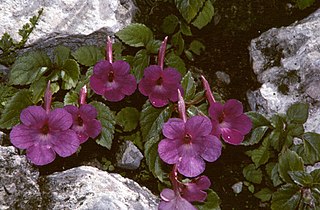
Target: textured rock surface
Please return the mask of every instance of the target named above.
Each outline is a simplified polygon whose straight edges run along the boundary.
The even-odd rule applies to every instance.
[[[20,156],[17,152],[14,147],[4,147],[0,146],[0,209],[36,209],[40,208],[41,202],[41,195],[38,183],[39,172],[29,164],[24,156]]]
[[[7,31],[14,39],[19,40],[18,30],[41,8],[43,8],[44,12],[35,31],[31,35],[28,44],[34,43],[40,40],[46,40],[53,37],[73,35],[88,35],[102,28],[104,32],[116,32],[131,22],[135,7],[131,0],[44,0],[40,1],[18,0],[2,0],[0,3],[0,35]]]
[[[141,161],[143,158],[143,156],[139,149],[130,141],[125,141],[120,147],[120,151],[118,152],[116,156],[117,162],[117,166],[126,169],[134,170],[137,169],[140,165]]]
[[[320,9],[305,19],[295,23],[287,27],[277,28],[271,29],[252,41],[249,49],[253,64],[253,69],[262,85],[260,89],[248,93],[249,102],[252,109],[269,115],[278,112],[285,112],[292,103],[299,102],[308,102],[311,106],[309,119],[305,125],[307,131],[311,131],[320,132],[320,36]]]
[[[47,209],[80,209],[109,210],[119,209],[124,210],[130,209],[135,210],[148,210],[157,209],[157,197],[151,194],[151,193],[148,189],[141,187],[136,183],[117,174],[110,174],[92,167],[87,166],[83,166],[62,172],[52,174],[43,179],[43,202]]]

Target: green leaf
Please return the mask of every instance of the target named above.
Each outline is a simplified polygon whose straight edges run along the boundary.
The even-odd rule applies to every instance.
[[[184,61],[178,56],[173,52],[169,53],[166,57],[166,60],[165,61],[168,67],[171,67],[177,69],[181,74],[183,77],[186,73],[186,69]]]
[[[98,61],[103,60],[104,60],[105,57],[101,48],[94,46],[83,46],[79,48],[74,52],[73,51],[72,56],[81,64],[85,66],[91,66],[95,65]]]
[[[251,120],[253,125],[253,129],[261,126],[266,126],[270,125],[270,122],[262,115],[256,112],[252,111],[248,112],[246,112],[246,114]]]
[[[279,165],[280,164],[276,163],[273,168],[271,172],[271,179],[273,183],[274,187],[275,187],[283,183],[280,177],[279,172]]]
[[[118,137],[124,141],[132,141],[140,150],[144,150],[144,147],[142,141],[141,133],[142,132],[138,131],[137,132],[130,135],[122,136]]]
[[[275,114],[271,117],[270,121],[272,126],[276,129],[282,131],[284,130],[285,122],[284,118],[278,114]]]
[[[9,78],[9,82],[14,85],[26,85],[31,83],[38,79],[38,78],[46,72],[51,65],[51,62],[49,58],[45,53],[38,51],[35,51],[28,53],[17,59],[14,63],[10,72]]]
[[[293,182],[288,173],[288,172],[293,171],[303,171],[304,169],[304,164],[302,158],[295,152],[288,149],[287,149],[282,153],[280,154],[279,159],[279,174],[282,179],[286,182],[289,183],[293,183]]]
[[[45,90],[47,85],[47,81],[46,78],[42,77],[38,80],[33,82],[30,87],[30,91],[32,91],[32,100],[34,104],[36,104],[41,100],[44,95]]]
[[[205,49],[205,45],[199,41],[198,40],[194,40],[190,43],[189,50],[191,51],[197,55],[200,55],[202,51],[206,50]]]
[[[309,132],[306,133],[302,135],[303,144],[301,144],[297,145],[298,149],[297,152],[303,159],[306,165],[307,164],[313,164],[320,161],[320,134]]]
[[[32,95],[31,91],[23,89],[16,93],[14,96],[9,99],[5,106],[3,114],[1,115],[0,124],[0,128],[5,129],[9,129],[20,122],[19,117],[20,119],[20,114],[23,109],[33,104],[31,100],[32,96]]]
[[[65,95],[64,100],[64,105],[73,105],[78,106],[79,102],[79,94],[76,92],[74,91],[70,91]]]
[[[276,129],[277,130],[273,130],[269,136],[270,145],[276,150],[279,151],[281,150],[283,143],[282,132],[280,130]]]
[[[250,164],[248,165],[244,168],[243,169],[243,174],[246,179],[251,182],[256,184],[260,184],[262,180],[262,172],[260,168],[256,168],[254,164]]]
[[[288,108],[287,113],[287,118],[288,122],[291,122],[299,124],[303,124],[307,121],[309,108],[309,105],[305,103],[295,103]]]
[[[261,146],[257,149],[256,149],[251,152],[251,158],[257,168],[262,165],[268,162],[269,158],[270,158],[271,154],[269,150],[269,147],[268,138],[265,138]]]
[[[67,59],[69,59],[71,52],[72,51],[68,48],[64,46],[60,46],[62,45],[58,46],[54,49],[54,53],[55,57],[54,61],[58,66],[62,67],[64,63]]]
[[[258,192],[253,195],[258,198],[263,202],[266,202],[270,200],[272,196],[273,192],[273,191],[268,188],[264,188],[262,189]]]
[[[204,111],[206,111],[208,108],[205,103],[201,105],[206,105],[205,106],[206,108],[199,106],[197,107],[193,105],[189,106],[186,112],[187,112],[188,117],[197,116],[197,115],[201,115],[203,116],[208,114],[205,112]],[[203,110],[202,108],[203,108],[205,109]]]
[[[153,135],[152,137],[148,139],[144,146],[145,148],[144,155],[146,159],[146,162],[150,170],[154,176],[162,182],[166,182],[167,177],[168,179],[168,174],[163,171],[163,164],[158,154],[158,142],[160,141],[159,136],[160,135]]]
[[[113,112],[107,106],[100,102],[94,101],[89,104],[93,105],[97,110],[98,114],[97,119],[101,122],[102,128],[101,133],[98,137],[96,141],[98,144],[110,150],[112,145],[112,141],[114,137],[115,129],[115,116]]]
[[[185,20],[189,23],[190,23],[193,18],[195,18],[198,13],[202,7],[205,0],[175,0],[175,3],[177,8]]]
[[[211,0],[207,0],[204,6],[196,18],[192,23],[192,25],[193,25],[199,29],[201,29],[209,23],[210,23],[214,14],[214,8],[211,2]]]
[[[171,105],[168,106],[164,108],[156,108],[151,105],[149,101],[148,101],[143,105],[142,110],[140,116],[140,125],[142,133],[143,140],[146,142],[147,141],[152,137],[157,136],[161,133],[163,124],[165,122],[169,119],[173,110],[173,106]]]
[[[315,0],[296,0],[296,3],[299,8],[300,10],[301,8],[301,10],[311,6],[311,5],[315,3]]]
[[[177,25],[179,24],[179,20],[177,16],[170,14],[172,15],[169,15],[164,19],[161,27],[163,32],[166,34],[173,34],[176,29]]]
[[[301,198],[301,194],[300,189],[299,187],[291,184],[287,184],[283,186],[274,193],[272,197],[271,208],[272,210],[287,209],[297,209],[298,206]]]
[[[203,203],[196,204],[195,207],[197,207],[198,210],[218,210],[222,209],[220,207],[221,201],[217,193],[211,189],[210,189],[208,190],[207,191],[207,197],[205,202]]]
[[[0,42],[0,49],[4,52],[8,51],[13,45],[14,45],[13,40],[10,35],[6,32],[2,35]]]
[[[263,137],[264,137],[266,133],[269,128],[268,126],[262,126],[258,127],[252,130],[251,135],[249,139],[245,139],[241,144],[246,146],[251,145],[253,145],[259,143]]]
[[[313,183],[313,177],[309,173],[302,171],[290,171],[288,172],[291,178],[294,182],[295,183],[303,187],[311,187]]]
[[[142,24],[137,23],[133,23],[124,28],[116,33],[116,35],[121,41],[130,46],[134,47],[138,47],[147,46],[148,42],[152,40],[153,38],[153,34],[151,30],[146,26]]]
[[[80,68],[78,64],[75,60],[71,59],[67,59],[64,63],[63,68],[61,71],[61,76],[63,81],[62,84],[62,89],[66,89],[68,90],[74,87],[76,87],[79,77],[80,73]]]
[[[289,135],[294,137],[298,137],[301,136],[304,132],[304,128],[302,124],[288,124],[286,130],[287,128],[288,134]]]
[[[180,32],[180,31],[176,33],[172,36],[172,38],[171,43],[175,51],[175,53],[177,56],[181,56],[181,55],[184,50],[184,44],[185,46],[184,40]]]
[[[136,54],[133,61],[133,67],[132,72],[135,77],[138,83],[141,80],[144,74],[144,69],[149,66],[150,61],[150,57],[147,52],[147,50],[143,49],[141,50],[139,50]]]
[[[159,49],[161,45],[161,41],[159,40],[152,40],[149,42],[148,43],[146,47],[147,53],[158,54]]]
[[[180,29],[182,33],[183,34],[187,36],[192,36],[192,33],[190,28],[185,22],[181,22],[180,25]]]
[[[0,114],[2,113],[5,106],[7,102],[7,101],[19,90],[11,86],[8,86],[2,83],[0,83]]]
[[[189,101],[194,98],[196,90],[196,84],[191,72],[189,70],[182,79],[181,83],[184,91],[184,97],[185,101]]]
[[[137,127],[139,120],[140,115],[139,111],[135,108],[131,107],[126,107],[122,109],[118,112],[116,116],[116,123],[122,127],[123,129],[123,131],[128,132],[133,130]]]

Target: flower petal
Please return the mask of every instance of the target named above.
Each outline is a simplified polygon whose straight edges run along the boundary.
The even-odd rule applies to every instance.
[[[124,78],[124,82],[122,82],[121,88],[121,92],[126,95],[132,95],[135,91],[137,89],[137,85],[135,77],[132,75],[126,75]]]
[[[51,143],[54,145],[52,146],[54,150],[59,156],[64,157],[70,156],[76,152],[80,144],[80,143],[77,136],[75,132],[69,129],[69,130],[64,131],[55,133],[56,141]]]
[[[212,129],[212,125],[210,119],[206,117],[202,116],[193,116],[187,120],[185,127],[186,131],[187,134],[191,135],[192,138],[196,138],[201,136],[205,136],[210,134]]]
[[[224,109],[223,111],[226,117],[226,118],[239,116],[240,115],[243,113],[243,106],[241,102],[237,100],[233,99],[231,99],[227,101],[224,105]]]
[[[182,96],[184,95],[184,91],[181,85],[179,83],[174,89],[170,89],[168,96],[169,100],[173,102],[177,102],[178,100],[178,91],[179,89]]]
[[[185,124],[182,119],[178,118],[171,118],[165,123],[164,124],[162,130],[163,135],[168,138],[171,139],[180,139],[184,138],[185,132]]]
[[[149,99],[152,105],[156,107],[162,107],[168,104],[169,102],[168,98],[165,95],[159,94],[153,92],[149,95]]]
[[[78,107],[77,107],[73,105],[68,105],[64,106],[64,109],[71,114],[74,120],[75,120],[76,117],[77,119],[78,111]]]
[[[181,75],[176,69],[172,68],[168,67],[170,68],[165,68],[163,71],[162,76],[163,74],[163,83],[176,84],[180,83],[181,79],[182,79]]]
[[[163,139],[159,142],[158,147],[158,152],[161,159],[165,162],[169,164],[174,164],[178,162],[179,158],[179,151],[178,149],[181,145],[181,141],[178,139]]]
[[[126,62],[122,60],[119,60],[114,62],[113,61],[112,65],[114,73],[117,76],[123,76],[129,73],[130,71],[130,65]]]
[[[237,145],[239,145],[244,139],[244,135],[241,134],[238,130],[226,128],[222,128],[221,131],[222,129],[222,137],[224,141],[230,144]]]
[[[66,130],[70,128],[72,126],[73,122],[72,115],[64,109],[62,108],[57,108],[50,112],[48,116],[48,121],[49,129],[52,130]]]
[[[35,130],[28,127],[24,125],[18,125],[13,127],[10,133],[10,140],[13,145],[18,148],[22,149],[26,149],[32,146],[35,142],[34,136],[35,134]]]
[[[102,128],[101,123],[101,122],[95,119],[93,120],[91,120],[88,124],[84,125],[86,126],[86,131],[88,135],[92,138],[96,138],[100,133]]]
[[[118,89],[120,88],[118,88],[114,89],[106,90],[103,95],[104,96],[106,100],[113,102],[117,102],[122,100],[123,98],[124,100],[125,95]]]
[[[105,91],[105,82],[96,76],[94,75],[93,74],[90,78],[90,86],[93,91],[97,94],[99,95],[103,95]]]
[[[162,201],[159,203],[158,210],[198,210],[194,206],[185,199],[181,197],[175,197],[175,198],[167,202],[166,201]]]
[[[166,188],[162,190],[160,194],[161,199],[163,199],[165,201],[169,201],[173,199],[174,199],[175,195],[174,191],[171,189]]]
[[[209,113],[209,117],[210,115],[211,119],[214,119],[218,121],[219,123],[219,119],[222,115],[223,117],[223,105],[221,103],[217,102],[216,102],[212,104],[211,104],[208,111]]]
[[[113,70],[112,64],[108,61],[107,60],[104,60],[97,62],[93,68],[93,76],[95,76],[103,81],[109,80],[108,79],[108,75],[111,70]]]
[[[201,174],[205,169],[205,163],[203,159],[196,153],[192,147],[187,147],[189,148],[184,147],[180,147],[180,151],[181,161],[177,163],[178,172],[187,177],[195,177]]]
[[[44,125],[43,124],[47,118],[47,115],[45,110],[40,106],[30,106],[24,109],[23,109],[20,115],[20,119],[23,124],[27,126],[31,126],[35,128],[40,128]]]
[[[209,189],[210,185],[211,187],[211,182],[209,178],[207,176],[203,175],[197,178],[195,184],[196,182],[197,187],[202,190],[206,190]]]
[[[243,114],[238,117],[231,119],[229,120],[231,121],[227,121],[227,118],[226,120],[229,124],[230,122],[230,127],[233,129],[238,130],[241,134],[245,135],[245,134],[249,133],[252,127],[252,123],[250,119],[247,115]]]
[[[97,116],[97,111],[95,107],[89,104],[84,104],[80,106],[79,110],[79,114],[81,118],[81,119],[86,120],[91,120],[96,118]]]
[[[156,65],[151,65],[145,69],[144,72],[144,79],[155,81],[159,79],[162,75],[162,71],[160,66]]]
[[[213,162],[217,160],[220,157],[222,148],[222,144],[220,140],[215,136],[211,135],[209,135],[205,137],[202,137],[200,141],[198,138],[197,142],[200,142],[200,152],[201,150],[200,154],[203,159],[209,162]]]
[[[50,163],[55,160],[56,154],[52,148],[48,145],[37,144],[32,146],[27,149],[26,154],[27,157],[33,164],[38,165],[45,165]]]
[[[220,125],[217,119],[211,119],[212,127],[212,135],[216,136],[216,137],[220,138],[221,133],[222,133]]]

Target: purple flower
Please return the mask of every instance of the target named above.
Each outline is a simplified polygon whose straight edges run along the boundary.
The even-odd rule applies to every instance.
[[[82,104],[79,108],[75,106],[72,105],[68,105],[64,107],[65,110],[69,112],[72,116],[73,120],[73,124],[71,128],[73,130],[77,133],[80,143],[81,144],[85,142],[89,137],[94,138],[98,136],[100,134],[101,130],[101,122],[96,119],[97,115],[97,111],[96,110],[92,105],[86,104]]]
[[[208,177],[206,176],[200,176],[187,183],[183,183],[182,187],[181,188],[181,193],[182,197],[183,197],[190,202],[198,201],[200,202],[204,202],[207,196],[207,193],[203,190],[208,190],[211,184],[211,183]]]
[[[180,83],[181,79],[181,75],[178,71],[173,68],[166,68],[163,70],[160,66],[156,65],[151,65],[144,70],[144,76],[139,84],[139,90],[143,95],[148,96],[153,106],[157,107],[161,107],[167,105],[169,101],[176,102],[178,99],[178,95],[177,90],[183,91],[182,87]]]
[[[195,207],[184,198],[181,196],[179,192],[176,192],[170,189],[166,188],[161,192],[160,196],[162,199],[158,207],[159,210],[197,210]]]
[[[137,86],[136,81],[134,76],[130,74],[130,68],[129,64],[124,61],[115,61],[113,64],[106,60],[100,61],[94,66],[93,70],[93,74],[90,78],[90,85],[92,89],[96,94],[104,96],[105,99],[113,102],[120,101],[127,95],[132,95],[135,91]]]
[[[243,113],[243,106],[238,100],[232,99],[227,101],[224,105],[218,102],[213,102],[210,104],[209,113],[211,120],[213,128],[212,134],[218,137],[221,135],[225,142],[235,145],[240,144],[243,140],[245,135],[251,131],[252,125],[250,118]]]
[[[211,162],[215,161],[221,154],[222,145],[219,139],[213,135],[210,135],[212,125],[210,121],[207,117],[199,116],[190,117],[185,123],[182,119],[176,118],[170,118],[163,126],[162,132],[166,138],[160,141],[158,148],[158,152],[161,159],[168,164],[176,164],[179,172],[180,173],[188,177],[193,177],[197,176],[203,172],[205,168],[205,164],[204,160]]]
[[[73,130],[69,129],[72,124],[72,117],[68,112],[61,108],[58,108],[51,111],[43,109],[41,106],[29,106],[22,111],[20,116],[21,124],[14,126],[10,134],[11,143],[15,146],[21,149],[26,149],[27,158],[33,163],[37,165],[44,165],[50,163],[55,159],[56,153],[62,157],[66,157],[75,153],[79,146],[79,141],[76,134]],[[50,102],[46,102],[46,107],[50,107]]]

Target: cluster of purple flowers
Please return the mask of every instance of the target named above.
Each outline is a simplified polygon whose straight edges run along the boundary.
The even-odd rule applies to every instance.
[[[45,95],[44,104],[44,108],[40,106],[29,106],[22,111],[20,116],[21,124],[14,126],[11,131],[10,134],[11,143],[18,148],[22,149],[26,149],[27,158],[36,165],[45,165],[52,162],[55,158],[57,154],[62,157],[68,157],[76,152],[80,144],[86,141],[89,136],[93,138],[97,137],[101,130],[101,123],[96,119],[97,113],[93,106],[85,104],[81,104],[79,109],[74,106],[68,106],[64,108],[57,108],[51,111],[51,99],[50,82],[49,80]]]

